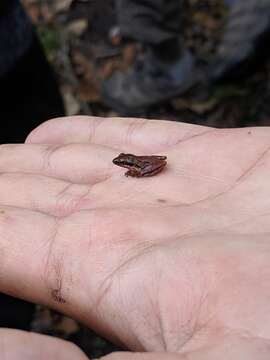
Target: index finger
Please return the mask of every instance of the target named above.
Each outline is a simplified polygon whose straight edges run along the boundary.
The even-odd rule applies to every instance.
[[[207,127],[168,121],[139,119],[133,118],[104,118],[84,116],[74,116],[72,117],[58,118],[50,120],[42,124],[29,135],[26,141],[28,143],[88,143],[109,146],[113,148],[120,148],[124,151],[137,151],[149,153],[159,152],[182,141],[209,131]]]

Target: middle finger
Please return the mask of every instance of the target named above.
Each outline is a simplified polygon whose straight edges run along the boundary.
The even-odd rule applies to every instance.
[[[29,173],[48,176],[76,183],[83,183],[92,184],[103,180],[111,176],[115,169],[112,163],[112,159],[117,155],[117,152],[108,147],[96,145],[84,144],[70,144],[58,145],[36,144],[6,144],[0,146],[0,173],[10,172]]]

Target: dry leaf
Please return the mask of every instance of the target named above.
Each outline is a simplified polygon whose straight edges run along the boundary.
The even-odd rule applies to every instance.
[[[41,15],[43,19],[46,23],[51,23],[53,21],[55,14],[53,10],[48,4],[44,3],[45,4],[41,4],[40,9]]]
[[[130,44],[126,46],[123,51],[123,58],[125,65],[129,66],[133,64],[135,60],[137,52],[137,48],[135,44]]]
[[[211,97],[208,101],[202,102],[193,103],[191,107],[191,110],[200,115],[202,115],[214,109],[218,102],[216,99],[211,99]]]
[[[37,25],[39,21],[39,19],[41,15],[40,6],[38,4],[32,3],[34,4],[25,5],[25,9],[33,24]]]
[[[220,26],[220,21],[215,19],[210,15],[205,13],[199,12],[198,12],[194,14],[194,22],[208,28],[212,30],[215,30],[219,28]]]
[[[104,63],[102,67],[100,67],[99,72],[99,78],[103,80],[108,78],[116,71],[124,71],[126,68],[122,60],[117,57],[118,58],[114,58],[110,59]]]
[[[114,62],[112,61],[107,61],[101,69],[101,77],[102,79],[106,79],[110,77],[113,73],[115,69],[114,66]]]
[[[61,319],[60,323],[55,326],[55,329],[64,333],[70,335],[79,331],[79,327],[78,325],[73,319],[63,316]]]
[[[174,109],[178,110],[182,110],[185,109],[190,108],[190,101],[184,98],[175,98],[177,99],[173,99],[171,102],[174,108]]]
[[[77,19],[69,23],[66,28],[69,33],[74,34],[72,35],[80,36],[85,32],[88,27],[88,20],[83,18],[79,19]]]
[[[63,98],[65,109],[66,115],[68,116],[72,116],[78,114],[80,111],[80,105],[78,101],[73,94],[70,88],[62,88],[61,90]]]
[[[76,90],[78,95],[79,99],[84,102],[100,102],[100,95],[98,90],[97,81],[97,77],[96,70],[93,64],[85,55],[78,51],[73,51],[72,58],[75,70],[76,73],[81,80],[79,85]]]
[[[92,81],[93,78],[95,73],[94,68],[92,63],[85,55],[78,51],[74,51],[72,54],[72,60],[74,64],[76,74],[81,77],[82,77],[87,81]]]
[[[114,111],[109,111],[106,116],[107,117],[113,118],[114,117],[119,117],[120,114],[118,112]]]
[[[74,0],[54,0],[54,6],[53,4],[54,10],[56,13],[59,12],[65,11],[69,10],[70,7],[73,1]]]
[[[78,88],[77,90],[78,92],[78,96],[81,101],[86,102],[92,103],[96,103],[101,101],[100,94],[98,90],[97,85],[94,83],[84,83],[82,82]]]
[[[182,98],[179,98],[172,100],[172,104],[175,109],[178,110],[184,110],[188,109],[200,115],[202,115],[207,112],[210,111],[216,106],[217,102],[215,99],[211,98],[204,102],[198,102],[192,101],[188,99]]]

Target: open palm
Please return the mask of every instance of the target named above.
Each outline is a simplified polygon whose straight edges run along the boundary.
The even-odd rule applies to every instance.
[[[76,318],[115,341],[135,351],[147,351],[141,359],[215,359],[268,359],[270,355],[270,266],[270,220],[269,154],[270,142],[270,130],[263,128],[220,130],[178,123],[131,119],[99,119],[80,117],[53,120],[42,125],[30,135],[25,145],[3,145],[0,151],[0,222],[1,230],[0,246],[1,264],[0,289],[7,293],[51,306]],[[169,164],[162,173],[150,178],[125,178],[123,169],[113,166],[112,161],[121,151],[140,155],[167,155]],[[113,359],[131,358],[137,354],[114,354]]]

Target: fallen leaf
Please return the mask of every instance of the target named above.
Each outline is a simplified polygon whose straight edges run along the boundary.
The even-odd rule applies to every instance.
[[[40,8],[41,16],[43,20],[46,23],[51,23],[54,19],[55,14],[51,6],[50,6],[46,3],[42,4],[41,3]]]
[[[67,25],[66,29],[69,33],[77,36],[81,36],[86,30],[88,27],[88,20],[83,18],[81,19],[77,19],[71,22]]]
[[[137,52],[137,48],[135,44],[133,43],[131,43],[124,48],[123,53],[123,60],[125,64],[126,65],[128,66],[133,65],[134,62],[136,57]]]
[[[216,19],[214,19],[211,15],[204,13],[202,13],[198,12],[194,14],[194,22],[198,24],[200,24],[212,30],[215,30],[219,28],[220,26],[220,21]]]
[[[72,56],[72,61],[74,65],[75,71],[78,76],[82,77],[87,81],[92,81],[93,77],[94,77],[95,73],[94,67],[91,61],[83,54],[79,51],[73,51]]]
[[[102,80],[109,78],[115,71],[125,71],[127,67],[124,63],[119,57],[115,57],[108,60],[100,67],[99,72],[99,78]]]
[[[197,102],[182,98],[180,98],[172,100],[172,104],[175,109],[179,111],[180,110],[185,110],[187,109],[192,111],[200,115],[202,115],[207,112],[211,111],[217,104],[217,100],[212,98],[211,98],[204,102]]]
[[[38,4],[34,3],[26,5],[24,4],[26,12],[27,12],[33,24],[37,25],[39,21],[41,14],[40,6]]]
[[[107,117],[113,118],[114,117],[119,117],[120,114],[118,112],[114,111],[110,111],[107,113]]]
[[[76,98],[72,92],[70,88],[65,88],[65,87],[61,89],[62,94],[65,108],[66,115],[68,116],[72,116],[78,114],[80,111],[80,106],[79,102]]]
[[[57,14],[57,12],[61,12],[69,10],[70,7],[73,1],[74,0],[54,0],[53,4],[54,10]]]
[[[79,331],[79,327],[78,324],[72,319],[64,316],[60,319],[62,320],[55,326],[55,330],[60,331],[66,334],[70,335]]]
[[[218,102],[216,99],[210,98],[208,101],[202,102],[193,103],[190,107],[191,110],[200,115],[202,115],[214,109]]]
[[[86,83],[82,82],[77,89],[77,94],[79,99],[84,102],[95,103],[100,102],[101,100],[99,91],[97,86],[94,82],[90,83]]]

